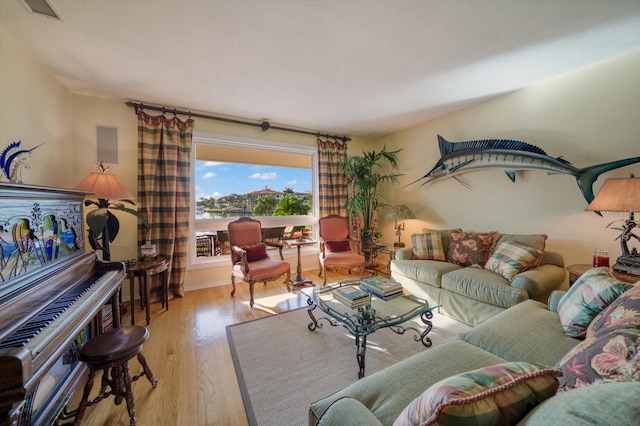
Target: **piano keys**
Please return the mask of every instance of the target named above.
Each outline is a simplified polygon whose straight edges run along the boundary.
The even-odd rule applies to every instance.
[[[105,304],[110,303],[114,327],[120,327],[119,291],[125,276],[124,264],[119,262],[102,262],[92,253],[84,253],[82,202],[85,192],[7,184],[0,184],[0,424],[22,425],[49,424],[55,421],[67,401],[80,386],[87,369],[76,357],[76,348],[94,335],[103,331],[102,314]]]

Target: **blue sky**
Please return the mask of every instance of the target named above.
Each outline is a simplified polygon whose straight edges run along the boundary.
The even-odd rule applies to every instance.
[[[280,192],[286,187],[290,187],[297,192],[311,191],[312,183],[312,170],[310,169],[262,165],[242,164],[238,163],[206,161],[196,161],[195,178],[197,200],[203,197],[212,197],[216,198],[233,193],[244,194],[263,189],[267,187]]]

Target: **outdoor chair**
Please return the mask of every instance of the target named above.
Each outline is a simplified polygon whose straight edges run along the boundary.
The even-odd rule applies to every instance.
[[[250,307],[254,306],[254,284],[261,281],[265,284],[270,281],[274,281],[286,273],[286,282],[287,290],[290,291],[290,264],[284,261],[282,250],[282,244],[262,240],[261,222],[248,217],[242,217],[228,224],[228,229],[231,251],[232,271],[231,278],[233,288],[231,294],[232,298],[236,292],[235,279],[237,278],[249,283],[250,295]],[[266,250],[266,246],[278,247],[281,260],[271,259]]]
[[[348,218],[335,215],[331,215],[326,217],[319,219],[320,252],[319,257],[321,267],[319,276],[325,275],[323,285],[326,285],[326,270],[347,269],[351,274],[351,269],[359,267],[364,271],[365,257],[352,251],[351,245],[352,241],[349,235],[349,229]]]

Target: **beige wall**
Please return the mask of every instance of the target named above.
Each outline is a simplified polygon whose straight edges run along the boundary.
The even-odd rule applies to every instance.
[[[512,233],[545,233],[549,235],[548,248],[563,253],[566,264],[589,263],[595,247],[608,249],[613,259],[620,254],[616,231],[604,228],[615,218],[603,218],[584,210],[587,205],[573,176],[548,174],[538,171],[520,172],[513,184],[500,169],[469,172],[460,176],[474,187],[470,191],[450,177],[423,186],[419,183],[402,187],[428,172],[440,157],[437,140],[438,133],[451,142],[491,138],[517,139],[541,147],[552,157],[563,156],[578,168],[640,155],[640,50],[630,54],[517,91],[399,132],[378,141],[380,147],[384,142],[390,149],[401,147],[400,162],[404,174],[400,186],[389,192],[389,202],[407,204],[421,220],[407,221],[403,239],[408,244],[412,233],[427,227],[440,228],[461,227],[478,231],[495,230]],[[640,176],[640,163],[603,174],[593,187],[596,193],[606,178],[615,177]],[[385,233],[389,240],[393,234],[390,224],[386,223]]]
[[[0,28],[0,150],[15,141],[21,141],[20,149],[30,149],[46,141],[31,154],[28,168],[23,169],[22,175],[24,184],[43,185],[57,187],[72,187],[75,181],[71,165],[74,161],[74,153],[72,149],[73,135],[72,95],[13,38]]]

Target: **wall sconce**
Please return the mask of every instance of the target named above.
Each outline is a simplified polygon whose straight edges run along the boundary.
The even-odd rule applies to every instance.
[[[394,248],[401,248],[406,245],[401,241],[401,232],[405,230],[404,223],[398,224],[399,219],[401,221],[409,219],[415,219],[416,217],[406,205],[395,205],[391,210],[386,217],[388,219],[394,219],[394,229],[396,230],[396,234],[398,238],[398,242],[394,242]]]

